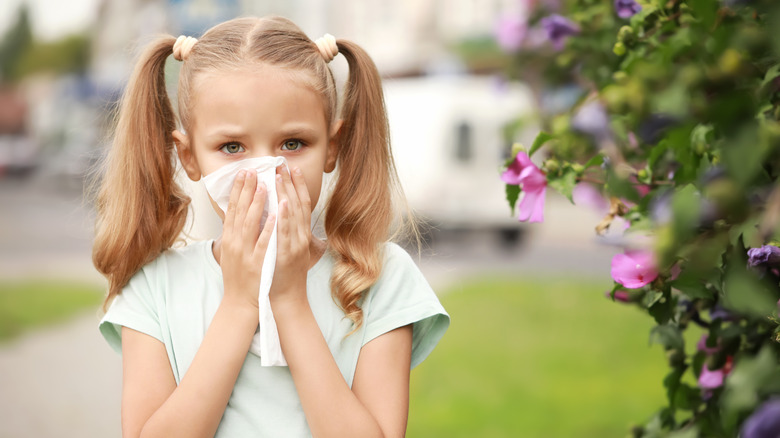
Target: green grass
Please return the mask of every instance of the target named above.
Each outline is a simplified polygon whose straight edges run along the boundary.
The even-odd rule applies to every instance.
[[[42,281],[32,280],[10,282],[3,279],[0,283],[0,342],[8,340],[32,328],[41,326],[64,320],[78,312],[88,309],[96,309],[102,300],[103,292],[101,288],[93,285],[68,282]]]
[[[452,325],[430,357],[412,372],[412,380],[408,437],[520,437],[525,438],[624,437],[633,424],[642,424],[663,405],[665,396],[661,383],[667,367],[662,347],[648,345],[648,336],[654,320],[636,308],[609,301],[603,294],[610,284],[567,279],[534,280],[511,278],[491,278],[465,283],[443,294],[441,299],[452,318]]]

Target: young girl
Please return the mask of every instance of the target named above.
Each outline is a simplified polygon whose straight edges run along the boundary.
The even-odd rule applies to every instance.
[[[114,143],[109,154],[98,198],[97,232],[93,254],[95,265],[109,279],[108,310],[100,326],[101,333],[123,356],[122,428],[124,437],[348,437],[403,437],[407,423],[409,371],[428,355],[449,325],[449,318],[409,256],[395,244],[386,243],[394,218],[391,198],[399,192],[390,150],[380,79],[371,58],[353,42],[329,37],[313,42],[288,20],[276,18],[240,18],[212,27],[200,39],[163,37],[150,44],[139,60],[123,98]],[[171,250],[185,223],[189,200],[174,181],[176,155],[189,178],[195,181],[233,163],[265,156],[284,157],[288,166],[278,169],[275,184],[279,201],[277,215],[261,222],[268,190],[253,171],[237,173],[226,212],[214,205],[224,222],[221,238]],[[258,327],[258,293],[263,262],[275,226],[277,230],[277,254],[269,298],[286,366],[261,366],[261,358],[249,350]],[[318,204],[323,174],[336,170],[337,178],[325,208],[325,241],[311,235],[311,211]],[[163,67],[170,54],[182,62],[178,88],[178,122],[166,93]],[[340,113],[333,76],[327,64],[338,52],[348,60],[349,74]]]

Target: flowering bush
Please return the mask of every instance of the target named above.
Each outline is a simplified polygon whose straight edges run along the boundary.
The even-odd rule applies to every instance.
[[[638,437],[780,437],[780,342],[778,303],[780,296],[780,28],[780,2],[773,0],[566,0],[551,2],[525,0],[520,14],[504,19],[497,30],[498,45],[506,52],[508,75],[529,82],[538,97],[540,133],[530,148],[515,147],[502,176],[511,210],[523,195],[519,208],[520,221],[542,221],[547,186],[569,198],[597,189],[609,211],[595,230],[602,234],[619,217],[630,226],[623,232],[624,254],[617,254],[612,264],[613,290],[607,294],[615,301],[642,309],[657,322],[650,340],[663,346],[670,370],[663,382],[669,403],[632,434]],[[686,349],[684,332],[695,323],[705,333],[697,345]]]

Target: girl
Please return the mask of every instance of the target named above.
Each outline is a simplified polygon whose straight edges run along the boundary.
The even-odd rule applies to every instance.
[[[380,80],[375,65],[362,49],[347,40],[327,38],[312,43],[291,21],[275,18],[240,18],[212,27],[200,40],[162,37],[149,45],[139,60],[123,98],[114,142],[109,154],[97,201],[98,217],[93,257],[96,267],[109,279],[108,310],[100,325],[101,333],[123,356],[122,428],[124,437],[295,437],[404,436],[407,421],[409,371],[429,354],[449,324],[449,318],[409,256],[395,244],[386,243],[393,220],[391,195],[399,193],[390,148]],[[175,153],[189,178],[195,181],[233,162],[265,156],[284,156],[289,167],[277,174],[278,215],[260,223],[267,193],[254,172],[238,173],[224,214],[221,238],[171,250],[185,222],[189,200],[174,181]],[[264,367],[249,348],[258,326],[258,291],[262,264],[274,224],[277,228],[278,252],[269,295],[286,367]],[[311,235],[311,210],[318,203],[323,174],[337,170],[335,186],[325,208],[325,241]],[[171,53],[182,62],[178,88],[178,122],[165,91],[164,64]],[[350,70],[340,114],[334,79],[327,64],[338,52],[346,57]]]

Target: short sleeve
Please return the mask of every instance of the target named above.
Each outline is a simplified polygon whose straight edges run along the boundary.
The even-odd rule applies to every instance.
[[[402,248],[395,244],[387,244],[385,248],[385,261],[382,272],[376,284],[370,290],[364,306],[365,330],[363,345],[383,334],[409,324],[413,324],[413,333],[411,369],[421,363],[431,352],[440,340],[449,326],[450,318],[435,294],[410,256]]]
[[[158,307],[156,298],[150,285],[148,274],[145,268],[135,274],[124,288],[121,293],[116,296],[100,323],[99,328],[102,335],[113,349],[121,354],[121,328],[124,326],[151,336],[163,342],[163,338],[158,316]]]

